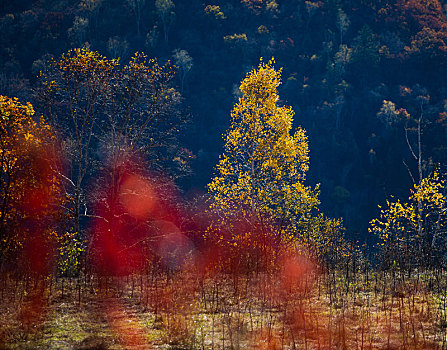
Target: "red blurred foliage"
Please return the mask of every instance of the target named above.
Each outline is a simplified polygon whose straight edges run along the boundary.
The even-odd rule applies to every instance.
[[[60,162],[60,153],[53,149],[53,153],[47,148],[44,153],[41,144],[35,147],[28,147],[26,157],[28,161],[27,175],[23,177],[22,188],[24,195],[22,200],[18,207],[21,217],[20,228],[22,232],[21,242],[22,248],[18,252],[20,257],[19,262],[20,271],[27,276],[34,278],[34,286],[24,300],[19,312],[19,319],[26,333],[34,332],[42,322],[46,314],[49,299],[44,295],[47,288],[47,276],[53,272],[55,264],[56,228],[60,223],[61,217],[61,209],[60,205],[65,199],[60,187],[59,179],[53,170],[53,165]]]
[[[151,185],[150,182],[141,176],[132,173],[126,175],[121,186],[119,193],[119,200],[123,207],[123,210],[127,211],[130,215],[136,219],[143,220],[148,219],[156,205],[157,198]]]
[[[45,276],[52,272],[55,261],[54,251],[56,242],[57,229],[62,219],[62,213],[61,204],[66,200],[60,186],[59,179],[53,169],[53,164],[60,163],[59,154],[56,150],[43,152],[41,145],[34,148],[28,149],[27,156],[29,160],[28,164],[27,175],[22,184],[23,198],[19,206],[22,220],[20,225],[22,232],[21,266],[29,273],[33,275]]]
[[[18,319],[22,325],[23,329],[27,334],[31,333],[36,330],[37,330],[37,326],[41,324],[45,317],[46,313],[47,300],[45,299],[43,294],[43,290],[36,290],[30,295],[26,297],[19,310]]]
[[[99,273],[107,275],[124,275],[134,273],[142,273],[153,261],[160,261],[168,267],[173,268],[180,266],[188,253],[193,250],[193,246],[189,239],[179,231],[180,211],[176,206],[174,190],[168,181],[160,180],[160,176],[151,176],[143,171],[142,161],[129,160],[122,163],[112,171],[113,176],[107,181],[97,196],[95,212],[96,218],[93,223],[92,249],[94,266]]]
[[[169,221],[158,221],[154,223],[157,226],[157,230],[160,234],[160,238],[157,239],[156,252],[163,266],[174,270],[180,268],[193,253],[194,251],[194,247],[190,239],[185,235],[181,233],[178,227]]]
[[[301,291],[308,288],[310,284],[314,282],[314,274],[316,271],[316,266],[310,259],[303,255],[297,254],[292,255],[288,255],[282,259],[280,268],[281,274],[282,284],[285,290],[292,290],[296,289],[299,291]]]

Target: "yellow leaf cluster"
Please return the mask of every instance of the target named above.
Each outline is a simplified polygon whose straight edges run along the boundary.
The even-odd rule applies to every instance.
[[[438,171],[434,171],[431,175],[423,178],[420,184],[416,184],[412,190],[407,202],[395,201],[387,201],[385,208],[381,209],[380,216],[370,222],[369,232],[378,236],[380,240],[380,245],[387,249],[397,252],[396,249],[405,249],[406,254],[410,254],[413,250],[422,251],[426,247],[432,249],[437,237],[440,236],[444,229],[446,214],[445,208],[446,200],[444,192],[445,185],[445,181],[441,179]]]

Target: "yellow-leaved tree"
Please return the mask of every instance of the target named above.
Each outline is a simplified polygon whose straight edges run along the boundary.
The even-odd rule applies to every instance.
[[[319,219],[319,228],[324,226],[339,232],[341,225],[339,221],[330,221],[323,225],[324,218],[313,214],[319,204],[318,187],[314,189],[304,184],[309,166],[308,141],[305,130],[300,127],[291,135],[294,111],[289,107],[280,105],[277,89],[281,82],[280,78],[281,70],[275,70],[273,60],[266,63],[261,60],[259,66],[248,73],[240,87],[241,96],[231,113],[231,126],[225,137],[225,146],[216,169],[216,174],[208,186],[210,198],[210,210],[213,220],[207,236],[215,239],[220,244],[250,255],[250,260],[255,261],[254,256],[274,256],[290,247],[295,247],[298,239],[302,245],[312,245],[313,249],[321,239],[317,237],[321,232],[315,232],[309,222]]]
[[[15,98],[0,96],[0,243],[0,267],[6,255],[20,248],[29,248],[39,262],[32,261],[28,263],[43,264],[43,253],[48,242],[57,238],[58,223],[62,219],[60,208],[65,199],[60,187],[60,180],[52,170],[54,163],[58,161],[54,147],[55,141],[55,135],[42,116],[38,124],[33,118],[34,110],[30,103],[22,104]]]
[[[387,201],[386,207],[381,209],[380,218],[373,219],[370,223],[369,231],[377,235],[380,240],[380,245],[382,249],[382,254],[385,264],[394,265],[409,271],[413,268],[435,268],[441,264],[445,258],[446,236],[446,209],[445,182],[440,176],[438,171],[434,171],[431,175],[423,178],[419,184],[415,184],[408,201],[404,202],[399,201]]]

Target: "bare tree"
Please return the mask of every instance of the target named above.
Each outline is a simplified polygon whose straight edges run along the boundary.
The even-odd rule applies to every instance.
[[[66,192],[73,200],[70,212],[73,218],[72,230],[78,233],[82,231],[81,218],[93,215],[87,208],[87,191],[92,175],[108,161],[112,174],[122,158],[137,155],[149,161],[153,170],[160,172],[166,170],[173,177],[187,170],[186,160],[178,146],[177,137],[180,127],[184,121],[183,114],[178,111],[181,101],[179,93],[169,86],[175,74],[169,64],[160,66],[155,59],[149,60],[143,54],[136,54],[125,67],[119,65],[118,60],[106,58],[97,53],[82,49],[75,49],[62,56],[60,60],[50,61],[46,71],[41,77],[41,86],[36,92],[45,113],[59,130],[64,144],[68,160],[67,169],[58,169],[66,181],[65,186]]]

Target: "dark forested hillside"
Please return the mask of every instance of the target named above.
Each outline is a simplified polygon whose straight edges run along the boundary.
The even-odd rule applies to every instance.
[[[447,87],[445,80],[447,65],[447,3],[440,0],[378,0],[374,1],[326,0],[319,1],[283,0],[182,1],[178,0],[82,0],[78,1],[50,0],[1,0],[0,5],[0,89],[2,94],[19,98],[39,106],[34,93],[38,76],[50,57],[57,57],[71,48],[85,46],[110,58],[119,58],[126,63],[135,51],[141,51],[164,62],[170,59],[177,67],[176,86],[183,96],[190,122],[185,129],[182,142],[196,156],[192,161],[193,175],[181,180],[180,185],[186,193],[202,192],[212,173],[223,144],[222,134],[229,127],[231,107],[238,97],[238,84],[249,70],[258,64],[260,56],[267,60],[274,56],[278,67],[283,67],[280,94],[283,104],[292,106],[295,112],[294,127],[301,125],[306,129],[309,137],[311,162],[309,178],[312,183],[321,183],[321,200],[325,212],[331,216],[343,217],[349,232],[361,234],[359,240],[364,240],[368,221],[376,215],[376,204],[384,201],[387,195],[407,196],[412,184],[409,171],[416,175],[418,168],[407,143],[414,146],[417,142],[416,124],[421,116],[422,167],[425,174],[430,172],[434,164],[445,163],[447,139]]]

